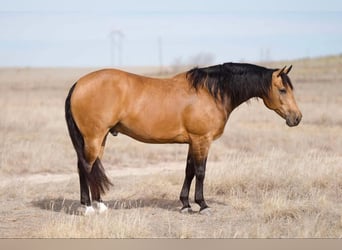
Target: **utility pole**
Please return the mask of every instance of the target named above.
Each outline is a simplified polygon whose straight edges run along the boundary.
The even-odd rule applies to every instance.
[[[159,70],[161,75],[163,72],[163,51],[162,47],[163,47],[162,41],[162,37],[160,35],[158,38],[158,51],[159,67],[160,69]]]
[[[115,29],[111,31],[109,35],[110,43],[110,62],[112,66],[116,64],[117,63],[118,65],[122,65],[123,43],[124,34],[123,33],[121,30],[115,30]]]

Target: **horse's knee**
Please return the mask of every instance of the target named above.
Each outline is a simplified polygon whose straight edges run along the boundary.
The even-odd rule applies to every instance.
[[[201,168],[203,167],[196,169],[196,179],[200,181],[203,181],[205,177],[205,168]]]

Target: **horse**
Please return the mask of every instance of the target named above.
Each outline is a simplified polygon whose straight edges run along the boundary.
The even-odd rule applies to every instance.
[[[261,98],[267,108],[271,109],[286,120],[286,124],[291,127],[299,124],[302,118],[302,114],[297,105],[294,95],[293,85],[288,75],[293,66],[273,69],[246,63],[226,63],[207,67],[196,67],[169,78],[155,78],[143,76],[115,69],[104,69],[92,72],[82,77],[71,87],[65,102],[65,116],[70,137],[76,152],[80,187],[80,203],[85,209],[85,214],[94,213],[96,208],[100,213],[108,210],[100,197],[113,185],[106,175],[104,168],[101,162],[108,134],[115,136],[120,133],[145,143],[177,143],[189,145],[185,171],[185,178],[180,194],[180,200],[182,204],[181,212],[192,212],[189,200],[189,192],[192,181],[196,176],[195,193],[195,201],[200,207],[199,213],[204,213],[209,208],[204,198],[203,189],[208,152],[213,141],[222,135],[231,112],[237,107],[251,98]],[[91,193],[90,199],[89,188]]]

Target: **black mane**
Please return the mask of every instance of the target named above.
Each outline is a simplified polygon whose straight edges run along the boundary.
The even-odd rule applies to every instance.
[[[271,87],[272,81],[272,73],[277,69],[267,69],[267,68],[255,65],[242,63],[224,63],[224,64],[212,66],[204,68],[199,68],[197,67],[190,70],[186,73],[187,78],[192,86],[197,90],[201,87],[205,87],[216,100],[224,100],[229,97],[232,106],[234,108],[253,97],[260,97],[267,96]],[[292,89],[292,86],[291,82],[286,74],[281,74],[284,84],[289,84]]]

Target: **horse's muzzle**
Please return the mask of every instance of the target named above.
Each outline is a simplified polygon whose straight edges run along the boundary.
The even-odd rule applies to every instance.
[[[300,122],[302,118],[302,114],[300,112],[298,113],[293,113],[289,114],[286,118],[286,124],[290,127],[297,126]]]

